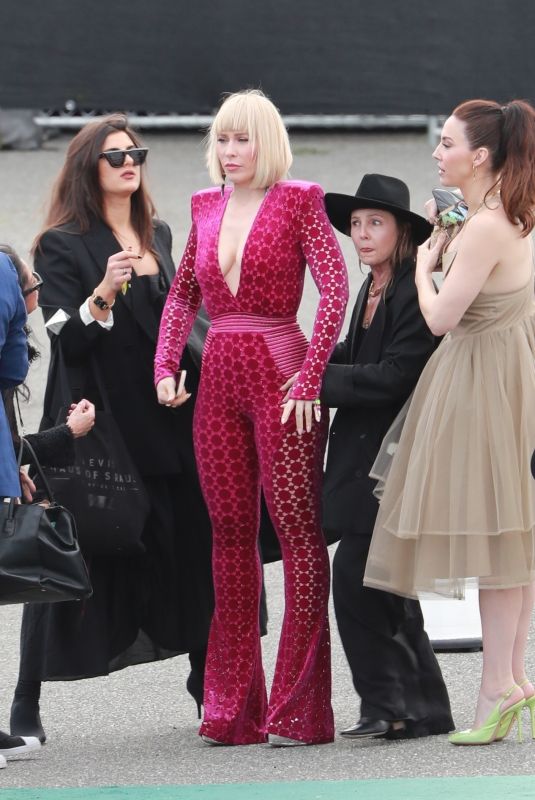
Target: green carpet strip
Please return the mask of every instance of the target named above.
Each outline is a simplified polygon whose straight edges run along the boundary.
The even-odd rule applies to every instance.
[[[533,800],[535,796],[535,776],[507,776],[457,777],[344,781],[327,781],[249,784],[133,786],[74,788],[48,788],[2,789],[0,776],[0,800],[339,800],[505,800]]]

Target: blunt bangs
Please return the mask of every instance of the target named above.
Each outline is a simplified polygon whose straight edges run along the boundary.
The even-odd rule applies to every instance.
[[[224,179],[216,150],[217,138],[223,131],[246,132],[253,147],[256,157],[256,171],[253,188],[265,188],[286,177],[292,162],[292,156],[287,132],[280,115],[273,103],[259,90],[250,90],[229,95],[223,102],[210,127],[207,138],[206,162],[210,176],[214,184],[224,183]]]

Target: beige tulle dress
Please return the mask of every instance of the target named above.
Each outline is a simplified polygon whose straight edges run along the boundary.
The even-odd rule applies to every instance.
[[[479,294],[454,330],[448,333],[427,364],[407,407],[405,420],[398,419],[384,441],[371,475],[379,479],[381,502],[369,554],[364,585],[412,597],[424,590],[462,598],[467,580],[476,579],[480,588],[504,588],[528,584],[535,579],[535,484],[530,471],[530,459],[535,446],[535,324],[534,284],[532,279],[525,287],[505,294]],[[455,254],[450,252],[444,267],[450,267]],[[404,420],[401,436],[396,435]]]

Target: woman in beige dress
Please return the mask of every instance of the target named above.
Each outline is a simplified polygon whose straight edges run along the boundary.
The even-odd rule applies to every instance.
[[[443,233],[432,247],[422,244],[418,256],[416,280],[421,310],[432,332],[445,338],[424,369],[415,391],[387,479],[366,568],[365,585],[409,596],[428,590],[462,597],[466,580],[478,581],[483,640],[483,669],[473,728],[449,736],[454,744],[484,744],[504,738],[520,715],[524,706],[529,708],[535,737],[535,689],[525,672],[524,657],[534,598],[535,484],[530,474],[530,460],[535,444],[535,335],[533,259],[530,235],[535,223],[535,110],[525,102],[513,101],[504,106],[477,99],[459,105],[445,123],[436,152],[441,184],[460,188],[468,206],[468,216],[458,236],[447,244]],[[443,264],[445,279],[438,295],[431,280],[440,252],[446,243]]]

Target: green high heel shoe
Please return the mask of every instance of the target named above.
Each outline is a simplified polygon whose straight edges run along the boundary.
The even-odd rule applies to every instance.
[[[517,687],[513,685],[501,698],[480,727],[469,729],[451,734],[448,738],[450,743],[458,745],[485,745],[505,738],[509,733],[516,718],[518,729],[518,740],[522,742],[522,725],[521,712],[525,705],[524,698],[503,711],[501,709],[502,704],[510,697]]]
[[[524,699],[524,706],[530,711],[531,731],[532,739],[535,739],[535,694],[530,697]],[[530,683],[529,679],[524,679],[519,685],[521,688],[528,683]]]
[[[530,714],[531,726],[531,731],[532,739],[535,739],[535,694],[529,698],[525,698],[524,704],[529,710]]]

